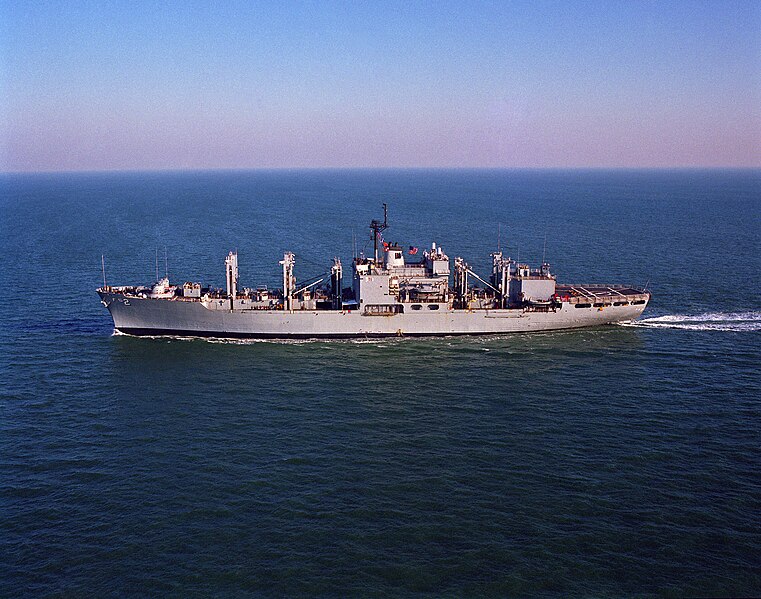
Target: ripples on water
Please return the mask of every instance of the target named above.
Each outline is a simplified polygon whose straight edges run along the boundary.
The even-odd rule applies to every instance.
[[[736,262],[731,295],[718,292],[722,280],[707,282],[701,260],[669,268],[656,257],[709,252],[722,264],[732,263],[738,247],[758,248],[759,182],[748,175],[643,174],[403,174],[298,175],[150,176],[14,180],[5,184],[1,238],[3,286],[23,291],[43,282],[50,291],[42,296],[22,292],[0,305],[4,329],[0,342],[0,596],[36,595],[505,596],[759,595],[761,497],[758,257]],[[583,261],[597,279],[650,278],[655,300],[642,319],[627,326],[541,334],[464,338],[281,342],[115,337],[96,295],[102,246],[113,259],[113,277],[141,283],[146,278],[130,265],[148,245],[148,276],[158,236],[201,264],[211,254],[210,280],[221,280],[217,242],[234,223],[210,208],[209,224],[200,234],[196,219],[210,197],[220,197],[235,209],[235,222],[259,223],[258,241],[236,230],[252,256],[267,255],[269,244],[270,207],[248,202],[261,190],[300,202],[306,214],[325,198],[360,196],[361,206],[338,202],[336,209],[362,224],[381,196],[394,191],[401,199],[392,208],[412,218],[434,190],[446,210],[469,198],[470,214],[454,218],[447,248],[470,243],[499,214],[532,206],[531,236],[541,250],[544,227],[560,245],[554,253]],[[287,219],[271,224],[287,240],[306,235],[317,245],[323,236]],[[560,277],[568,281],[582,265],[566,263]],[[633,248],[630,232],[639,230],[649,242]],[[178,272],[197,267],[177,257]],[[437,231],[420,232],[447,236],[444,216]],[[723,220],[712,218],[720,199]],[[691,247],[697,233],[706,247]]]

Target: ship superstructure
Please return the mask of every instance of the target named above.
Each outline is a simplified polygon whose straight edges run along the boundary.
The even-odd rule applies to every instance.
[[[231,251],[225,259],[225,289],[217,289],[194,282],[171,286],[168,275],[151,286],[105,286],[97,290],[103,303],[110,310],[116,331],[137,335],[173,335],[268,338],[324,338],[490,334],[575,328],[632,320],[640,316],[650,300],[650,293],[641,288],[617,285],[559,285],[546,262],[534,269],[497,251],[491,254],[491,274],[481,278],[461,256],[451,260],[437,243],[421,253],[414,247],[405,248],[385,241],[382,233],[388,228],[387,208],[384,203],[384,219],[370,222],[373,256],[359,255],[352,260],[351,286],[344,286],[342,262],[336,256],[325,275],[299,285],[295,276],[296,256],[287,251],[280,262],[283,289],[271,290],[266,287],[239,288],[238,255]]]

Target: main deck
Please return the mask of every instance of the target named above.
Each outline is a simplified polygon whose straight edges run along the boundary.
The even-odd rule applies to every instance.
[[[611,301],[614,296],[598,297],[597,306],[589,302],[563,301],[559,304],[526,306],[522,308],[460,309],[429,304],[419,310],[410,309],[378,314],[357,310],[252,310],[208,309],[200,302],[130,297],[121,294],[102,292],[101,297],[111,313],[116,331],[135,335],[174,335],[231,338],[264,338],[287,339],[320,338],[360,338],[406,336],[482,335],[567,329],[610,324],[637,319],[646,307],[650,294],[631,294],[626,302]],[[436,310],[430,310],[431,305],[440,307]]]

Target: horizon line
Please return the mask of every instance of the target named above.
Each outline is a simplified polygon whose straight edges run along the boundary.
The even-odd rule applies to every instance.
[[[169,168],[86,169],[38,170],[0,170],[0,175],[108,174],[177,173],[248,172],[335,171],[702,171],[740,170],[745,171],[761,170],[761,165],[750,166],[746,165],[708,165],[702,166],[688,165],[686,166],[516,166],[316,166],[244,167],[224,167],[192,168],[185,167]]]

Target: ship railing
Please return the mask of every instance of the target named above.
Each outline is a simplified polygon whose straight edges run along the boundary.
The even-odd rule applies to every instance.
[[[600,288],[594,288],[597,293],[591,294],[588,289],[582,289],[580,285],[557,290],[557,294],[562,300],[572,304],[590,302],[594,303],[601,302],[631,301],[647,299],[648,293],[644,291],[629,287],[619,288],[626,292],[622,293],[615,289],[610,289],[606,291]]]
[[[579,288],[581,287],[595,289],[612,289],[614,290],[631,289],[639,291],[644,291],[644,287],[640,284],[616,284],[594,283],[575,283],[571,284],[565,283],[560,283],[556,285],[559,288],[569,288],[574,287]]]

